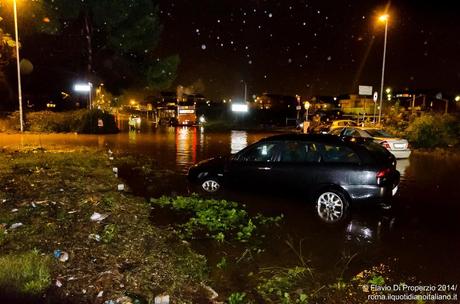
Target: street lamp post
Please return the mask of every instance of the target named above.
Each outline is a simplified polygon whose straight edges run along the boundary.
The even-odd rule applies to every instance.
[[[383,96],[384,76],[385,70],[386,50],[387,44],[388,24],[388,20],[389,16],[387,15],[383,15],[379,17],[379,20],[385,22],[385,29],[384,42],[383,59],[382,66],[381,81],[380,96],[379,111],[378,122],[380,125],[382,113]]]
[[[16,0],[13,0],[14,19],[15,33],[16,54],[17,64],[17,69],[18,91],[19,112],[20,120],[20,131],[23,132],[24,130],[23,112],[22,105],[22,89],[21,85],[20,64],[19,43],[18,29],[17,14],[17,7]]]

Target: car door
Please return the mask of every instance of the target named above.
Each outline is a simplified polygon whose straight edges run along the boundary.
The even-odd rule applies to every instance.
[[[229,183],[236,187],[249,188],[271,187],[273,183],[272,177],[273,173],[271,172],[273,164],[279,158],[280,142],[273,142],[263,141],[248,147],[233,157],[226,169],[225,174]]]
[[[343,144],[331,143],[325,143],[320,145],[319,145],[321,156],[321,167],[319,171],[320,173],[316,176],[315,191],[322,187],[332,185],[339,186],[347,191],[359,187],[360,182],[363,177],[362,174],[361,160],[356,152],[349,146]]]
[[[321,157],[318,144],[314,142],[299,140],[291,140],[281,143],[279,160],[273,163],[271,171],[274,184],[273,188],[282,191],[286,191],[286,194],[290,193],[301,194],[308,194],[311,189],[311,185],[316,182],[316,177],[319,173],[320,167],[321,166],[320,161]]]

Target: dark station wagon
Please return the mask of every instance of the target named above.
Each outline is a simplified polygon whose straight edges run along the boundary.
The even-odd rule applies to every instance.
[[[396,158],[384,148],[370,140],[351,138],[341,138],[330,135],[286,134],[268,137],[249,146],[229,157],[217,157],[202,161],[189,168],[188,177],[191,182],[199,186],[200,190],[210,193],[216,192],[227,186],[242,186],[251,188],[258,188],[298,193],[316,204],[316,211],[321,219],[331,223],[340,221],[345,215],[350,203],[359,201],[374,202],[388,205],[398,188],[400,175],[396,168]]]

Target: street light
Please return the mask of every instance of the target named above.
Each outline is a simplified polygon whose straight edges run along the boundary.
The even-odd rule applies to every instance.
[[[22,105],[22,90],[21,85],[20,64],[19,43],[18,29],[17,14],[17,7],[16,0],[13,0],[14,19],[15,33],[16,54],[17,66],[18,89],[19,114],[20,118],[20,131],[23,132],[24,130],[23,112]]]
[[[310,107],[311,104],[307,101],[304,103],[304,107],[306,111],[306,120],[308,120],[308,111]]]
[[[378,121],[380,125],[382,112],[383,95],[384,75],[385,69],[386,49],[387,43],[388,23],[389,16],[388,14],[384,14],[379,17],[379,21],[384,22],[385,22],[385,26],[384,45],[383,56],[382,69],[381,78],[380,99],[379,114]]]
[[[88,105],[89,109],[92,109],[92,83],[90,82],[86,82],[88,83],[78,83],[74,85],[74,91],[79,92],[88,93]]]

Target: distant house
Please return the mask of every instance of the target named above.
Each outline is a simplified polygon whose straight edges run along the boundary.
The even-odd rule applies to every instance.
[[[266,110],[281,110],[285,111],[287,110],[291,110],[295,111],[297,104],[297,99],[293,96],[282,95],[265,93],[257,97],[253,106],[255,109]]]
[[[355,94],[351,94],[347,95],[343,95],[338,97],[339,106],[341,110],[344,114],[364,114],[362,113],[373,114],[374,112],[374,103],[372,97],[366,97]]]

